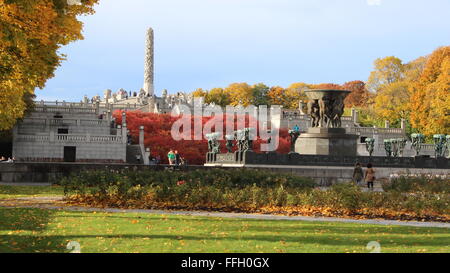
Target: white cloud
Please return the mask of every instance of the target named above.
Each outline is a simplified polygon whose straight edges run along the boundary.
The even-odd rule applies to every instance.
[[[381,0],[367,0],[367,4],[371,6],[377,6],[381,5]]]

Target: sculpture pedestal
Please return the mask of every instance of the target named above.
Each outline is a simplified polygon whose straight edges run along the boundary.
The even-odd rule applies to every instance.
[[[346,134],[346,130],[343,128],[309,128],[307,133],[300,135],[296,142],[295,147],[296,152],[303,155],[322,155],[345,156],[357,156],[357,143],[359,136],[357,135]]]

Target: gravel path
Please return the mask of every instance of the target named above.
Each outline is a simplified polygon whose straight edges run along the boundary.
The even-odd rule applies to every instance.
[[[0,186],[42,186],[42,187],[46,186],[50,186],[53,184],[51,183],[44,183],[26,182],[0,182]]]
[[[218,212],[190,211],[174,211],[164,210],[142,209],[118,209],[108,208],[104,209],[100,208],[96,208],[69,206],[63,201],[63,197],[26,197],[28,198],[6,199],[0,200],[0,207],[9,207],[32,208],[63,210],[75,211],[121,213],[143,213],[156,214],[177,215],[226,218],[252,219],[263,220],[281,220],[298,221],[321,222],[336,222],[362,224],[407,226],[416,227],[427,227],[450,228],[450,223],[432,222],[405,221],[389,220],[368,219],[364,220],[343,218],[327,217],[290,216],[269,215],[257,214],[234,213]]]

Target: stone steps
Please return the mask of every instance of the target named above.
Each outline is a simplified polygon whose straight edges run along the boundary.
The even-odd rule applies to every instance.
[[[128,145],[126,151],[126,162],[129,164],[143,164],[143,155],[141,154],[141,150],[139,145]],[[140,160],[137,159],[137,156],[141,157],[140,158]]]

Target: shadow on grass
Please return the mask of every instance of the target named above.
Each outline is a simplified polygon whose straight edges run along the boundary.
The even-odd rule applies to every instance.
[[[57,238],[45,237],[40,237],[39,233],[45,230],[52,216],[54,215],[55,211],[38,209],[12,208],[0,208],[0,253],[15,252],[27,252],[27,253],[40,251],[49,252],[57,251],[56,245],[60,243]],[[28,233],[36,233],[36,236],[20,235],[22,233]]]
[[[303,233],[315,233],[323,231],[327,233],[348,235],[357,234],[365,235],[369,234],[384,233],[395,235],[422,234],[444,235],[449,233],[450,229],[446,228],[422,227],[414,227],[394,225],[382,225],[358,223],[334,222],[330,222],[291,220],[250,219],[238,218],[231,218],[209,217],[190,215],[168,215],[164,217],[159,214],[154,214],[130,216],[123,213],[108,213],[94,214],[87,212],[80,212],[88,215],[76,215],[58,216],[61,218],[84,218],[88,217],[113,219],[153,221],[160,224],[160,221],[170,221],[187,223],[192,222],[214,223],[221,222],[221,231],[234,232],[240,232],[244,224],[247,225],[246,230],[250,232],[260,232],[289,233],[293,234],[298,232]]]
[[[17,244],[12,246],[0,246],[0,252],[14,252],[31,253],[35,252],[48,253],[67,253],[66,246],[67,242],[75,239],[81,246],[82,252],[86,253],[93,252],[101,252],[112,240],[119,246],[121,240],[130,240],[118,251],[129,252],[134,251],[132,245],[144,246],[145,252],[153,252],[157,249],[154,244],[154,240],[160,240],[173,242],[177,242],[181,239],[185,241],[198,242],[207,240],[210,243],[217,242],[221,242],[227,245],[235,243],[237,245],[244,243],[248,245],[253,243],[258,245],[270,243],[280,244],[282,240],[286,247],[294,248],[299,248],[297,251],[304,247],[309,248],[308,245],[315,245],[319,248],[326,248],[336,249],[340,247],[345,248],[360,248],[362,252],[369,240],[364,239],[356,241],[351,238],[336,240],[333,238],[325,236],[307,236],[303,237],[287,236],[239,236],[213,237],[209,235],[202,236],[166,235],[137,235],[133,234],[115,235],[75,235],[67,236],[55,235],[42,237],[13,235],[8,237],[8,243],[17,242]],[[442,249],[448,249],[448,243],[438,237],[433,240],[424,238],[421,240],[410,240],[391,242],[385,239],[380,240],[375,237],[371,240],[378,240],[385,249],[394,248],[426,248],[430,247]],[[92,240],[89,244],[91,250],[82,249],[86,239],[87,240],[97,239],[101,236],[102,240],[97,240],[98,244],[93,246]],[[146,244],[144,239],[153,239]],[[250,249],[246,251],[255,251],[256,249]]]

